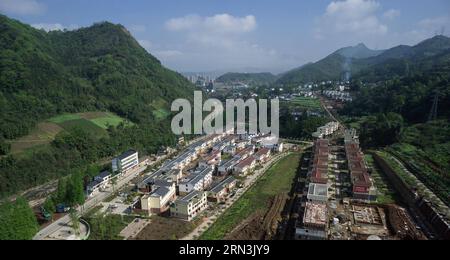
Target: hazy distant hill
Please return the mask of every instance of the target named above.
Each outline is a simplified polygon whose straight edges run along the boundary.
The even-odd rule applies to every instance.
[[[277,78],[276,76],[270,73],[228,73],[223,75],[216,79],[216,82],[225,83],[241,83],[246,84],[252,86],[264,85],[274,83]]]
[[[311,63],[283,74],[277,82],[280,84],[300,84],[314,81],[335,80],[342,80],[349,76],[370,78],[375,80],[375,76],[380,76],[382,78],[387,78],[395,76],[404,76],[413,71],[422,69],[432,66],[439,66],[438,62],[443,60],[437,57],[444,55],[450,48],[450,38],[443,36],[437,36],[426,40],[414,46],[401,45],[384,51],[376,51],[368,49],[364,44],[360,44],[354,47],[349,47],[341,49],[321,60],[315,63]]]

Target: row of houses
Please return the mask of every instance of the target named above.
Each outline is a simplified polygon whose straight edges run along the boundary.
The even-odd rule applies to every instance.
[[[263,163],[267,161],[270,157],[272,150],[268,148],[262,147],[264,148],[259,148],[255,154],[255,145],[250,145],[238,153],[233,157],[219,166],[218,169],[219,174],[223,176],[228,174],[235,173],[245,175],[249,173],[254,170],[258,163]]]
[[[317,138],[321,139],[325,137],[329,136],[333,134],[337,131],[338,131],[340,126],[338,122],[330,122],[323,126],[319,127],[316,132],[315,132],[311,135],[315,138]]]
[[[343,102],[349,102],[353,101],[353,99],[349,92],[344,92],[345,88],[345,86],[339,86],[340,90],[341,91],[332,90],[324,91],[323,94],[327,97],[331,99]]]
[[[234,142],[234,138],[222,135],[214,135],[193,144],[181,155],[175,159],[167,163],[157,171],[138,184],[138,189],[146,194],[141,199],[141,210],[150,214],[162,214],[170,211],[170,216],[190,221],[196,217],[207,208],[208,198],[209,194],[215,199],[224,197],[228,188],[232,188],[229,184],[235,182],[226,178],[228,186],[223,183],[220,186],[216,185],[212,190],[215,192],[209,192],[210,188],[213,183],[213,174],[217,165],[221,163],[221,151],[213,148],[219,143],[229,143]],[[200,161],[197,168],[184,175],[183,172],[187,166],[196,160]],[[209,149],[209,153],[205,154]]]
[[[315,141],[313,149],[313,157],[312,157],[308,173],[309,184],[308,184],[307,189],[306,202],[303,208],[303,218],[296,224],[296,238],[309,240],[307,239],[321,240],[327,238],[328,222],[328,210],[327,206],[328,198],[328,163],[330,151],[329,146],[329,141],[325,139],[319,139]]]
[[[345,150],[347,159],[348,167],[350,173],[352,185],[353,197],[354,199],[368,201],[376,199],[376,192],[371,181],[367,166],[366,166],[363,154],[360,148],[358,140],[354,138],[354,135],[346,134],[345,139]]]

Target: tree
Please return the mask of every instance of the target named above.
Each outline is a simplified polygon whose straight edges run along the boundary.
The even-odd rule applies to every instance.
[[[44,210],[48,213],[50,214],[52,221],[53,219],[53,217],[56,210],[56,206],[54,200],[55,199],[51,196],[47,198],[43,205]]]
[[[78,214],[75,209],[72,208],[70,211],[69,215],[72,223],[72,227],[74,230],[76,235],[79,236],[80,234],[80,225],[79,218]]]
[[[38,223],[33,211],[32,210],[25,199],[18,197],[15,202],[6,202],[0,206],[0,240],[31,240],[38,231],[39,229]]]

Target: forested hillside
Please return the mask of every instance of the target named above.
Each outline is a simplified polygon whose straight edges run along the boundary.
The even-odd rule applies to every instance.
[[[137,123],[154,121],[152,103],[162,99],[169,102],[178,97],[192,95],[192,88],[189,82],[180,75],[163,67],[157,59],[144,50],[123,26],[106,23],[100,23],[91,27],[67,32],[56,31],[47,33],[0,15],[0,119],[2,123],[0,127],[0,136],[10,139],[25,135],[40,120],[65,112],[74,112],[108,110]]]
[[[74,31],[56,31],[48,33],[0,15],[0,156],[3,155],[0,161],[0,197],[5,197],[57,178],[77,173],[86,174],[100,160],[114,156],[130,148],[138,149],[143,155],[154,153],[162,146],[175,144],[175,138],[170,130],[170,118],[159,116],[170,111],[170,104],[175,98],[192,96],[194,87],[180,75],[163,67],[157,59],[143,49],[123,26],[105,22]],[[101,136],[76,126],[59,133],[51,144],[36,148],[19,155],[9,155],[9,140],[26,135],[41,121],[60,114],[89,111],[110,111],[132,122],[107,129],[107,135]]]

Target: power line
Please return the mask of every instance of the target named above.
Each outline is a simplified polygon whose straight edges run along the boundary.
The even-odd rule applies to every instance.
[[[437,119],[438,113],[438,108],[439,96],[439,92],[437,91],[435,91],[435,94],[433,99],[433,103],[429,116],[428,121],[433,121]]]

